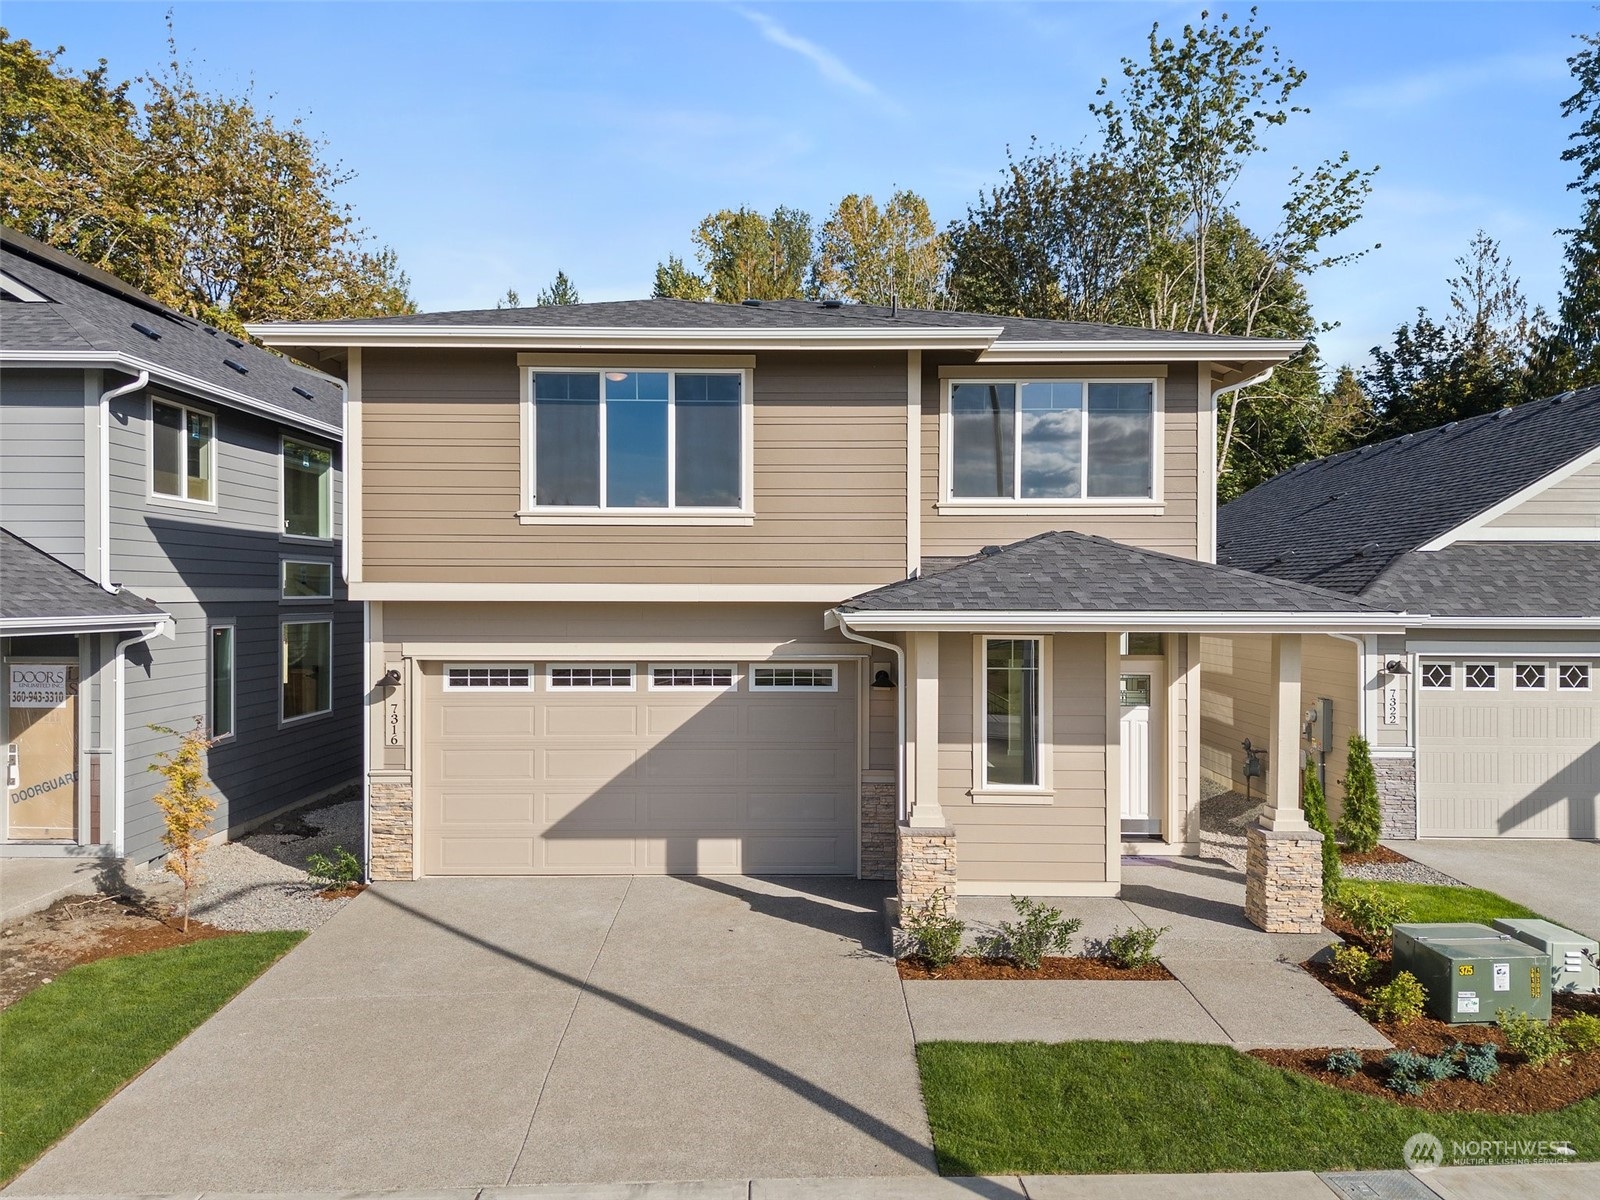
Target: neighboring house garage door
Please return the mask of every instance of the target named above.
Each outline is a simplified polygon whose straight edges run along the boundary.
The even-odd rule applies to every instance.
[[[422,870],[428,875],[856,873],[857,741],[855,668],[851,664],[541,663],[429,664],[424,668]]]
[[[1420,836],[1559,838],[1595,838],[1600,800],[1600,663],[1595,660],[1530,659],[1513,657],[1433,658],[1421,658],[1418,696],[1418,820]]]

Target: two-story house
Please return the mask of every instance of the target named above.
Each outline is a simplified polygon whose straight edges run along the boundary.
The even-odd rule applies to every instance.
[[[1392,613],[1346,595],[1214,565],[1215,418],[1218,394],[1259,377],[1300,349],[1300,343],[803,301],[710,304],[653,300],[252,327],[255,336],[346,379],[350,595],[366,603],[371,869],[379,879],[461,874],[832,873],[899,879],[901,894],[1113,894],[1124,847],[1179,854],[1196,848],[1201,634],[1240,629],[1273,638],[1275,738],[1297,745],[1299,639],[1303,633],[1399,629]],[[1279,831],[1303,829],[1292,788],[1280,797]]]
[[[186,731],[198,720],[214,739],[206,764],[219,804],[216,827],[234,832],[359,779],[361,609],[347,600],[341,574],[343,383],[167,309],[126,283],[8,229],[0,235],[0,526],[0,627],[8,772],[0,856],[111,856],[142,864],[163,854],[161,814],[150,801],[162,780],[148,769],[177,739],[151,726]]]

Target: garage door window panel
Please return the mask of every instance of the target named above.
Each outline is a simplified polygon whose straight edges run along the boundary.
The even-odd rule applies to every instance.
[[[1463,679],[1465,690],[1472,691],[1496,690],[1498,686],[1498,668],[1496,663],[1477,662],[1464,664]]]
[[[1421,686],[1423,690],[1436,691],[1449,691],[1454,689],[1455,671],[1454,664],[1450,662],[1424,662],[1421,671]]]
[[[651,690],[697,691],[725,691],[733,689],[736,678],[735,668],[731,665],[699,664],[653,665],[650,670],[649,685]]]
[[[451,665],[446,668],[445,687],[446,691],[528,691],[533,689],[533,672],[531,667],[524,666],[486,665]]]
[[[1519,691],[1546,691],[1547,687],[1548,667],[1543,663],[1517,663],[1514,670],[1514,688]]]
[[[1558,688],[1563,691],[1589,691],[1591,687],[1591,666],[1586,663],[1569,663],[1560,665],[1558,673]]]
[[[752,691],[837,691],[837,670],[831,665],[797,665],[759,666],[752,667],[750,687]]]
[[[578,691],[635,691],[635,674],[633,665],[598,664],[594,665],[570,664],[552,664],[548,670],[547,686],[552,690],[571,692]]]

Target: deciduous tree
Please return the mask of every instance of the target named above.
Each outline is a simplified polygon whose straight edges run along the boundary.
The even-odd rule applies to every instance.
[[[886,305],[896,298],[901,305],[916,308],[937,308],[942,299],[947,256],[946,241],[933,222],[926,200],[912,191],[899,190],[881,207],[871,195],[849,194],[838,203],[820,228],[813,276],[817,290],[823,294],[863,304]]]
[[[705,301],[711,297],[711,284],[706,278],[690,269],[679,256],[669,255],[666,261],[656,266],[653,295],[659,298],[672,298],[695,301]]]
[[[711,299],[736,304],[746,299],[794,299],[809,295],[814,251],[811,216],[800,210],[779,205],[769,217],[748,208],[724,209],[705,218],[694,233],[696,252],[709,282]]]
[[[206,849],[216,802],[211,796],[205,770],[205,751],[216,741],[208,735],[198,717],[192,728],[182,733],[170,727],[151,725],[152,731],[179,738],[176,750],[160,752],[147,770],[163,776],[164,786],[152,799],[163,815],[165,828],[161,841],[168,851],[164,869],[178,878],[182,885],[181,902],[182,929],[187,932],[193,890],[201,880],[201,859]]]

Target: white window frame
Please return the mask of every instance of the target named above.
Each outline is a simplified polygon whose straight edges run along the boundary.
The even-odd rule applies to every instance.
[[[294,725],[328,716],[336,706],[334,691],[335,685],[336,640],[332,617],[306,616],[287,616],[280,618],[277,651],[277,670],[275,674],[275,685],[277,692],[279,728]],[[329,672],[328,707],[293,717],[286,717],[284,710],[284,673],[286,669],[286,630],[289,625],[323,624],[328,626]]]
[[[648,664],[646,670],[647,690],[669,692],[729,692],[738,690],[740,680],[737,665],[732,663],[664,662]],[[729,684],[657,684],[654,674],[658,671],[692,670],[728,671],[729,675]]]
[[[1448,692],[1457,690],[1458,678],[1461,674],[1456,663],[1452,660],[1424,659],[1420,664],[1418,676],[1420,690],[1438,692]],[[1431,684],[1427,681],[1427,669],[1434,666],[1445,667],[1450,673],[1450,682],[1443,686]]]
[[[1550,666],[1549,662],[1524,661],[1513,662],[1512,673],[1513,690],[1523,692],[1545,692],[1550,690]],[[1541,681],[1538,685],[1524,684],[1522,678],[1523,668],[1537,668],[1541,673]]]
[[[638,691],[639,672],[635,663],[601,662],[552,662],[546,664],[544,675],[545,691],[562,694],[579,693],[617,693]],[[627,670],[629,679],[627,685],[613,684],[599,685],[589,684],[577,685],[556,683],[554,677],[556,670]]]
[[[1490,691],[1498,692],[1500,676],[1498,662],[1479,660],[1462,662],[1462,690],[1475,692]],[[1491,673],[1493,683],[1486,687],[1472,684],[1469,673],[1476,668],[1487,668]]]
[[[521,377],[521,445],[522,505],[517,517],[522,524],[728,526],[746,526],[754,524],[754,356],[681,357],[669,360],[654,356],[611,355],[518,354]],[[607,453],[604,387],[600,388],[599,467],[602,503],[597,506],[537,505],[534,376],[538,373],[594,373],[603,377],[608,372],[663,372],[668,375],[667,506],[647,508],[607,507],[604,502]],[[740,505],[730,507],[680,507],[675,504],[676,462],[676,378],[679,373],[695,375],[724,374],[741,378],[740,418]]]
[[[163,395],[147,395],[145,411],[147,502],[153,505],[217,511],[220,483],[220,430],[216,410]],[[185,495],[177,496],[156,491],[154,482],[155,438],[154,407],[158,404],[181,412],[185,439],[190,414],[206,417],[212,424],[208,459],[209,467],[210,500],[191,499],[187,495],[187,466],[185,449],[182,464],[182,476]]]
[[[206,690],[207,734],[218,744],[234,740],[237,734],[238,714],[237,702],[238,664],[237,628],[235,621],[218,621],[207,624],[206,659],[207,665]],[[229,688],[230,730],[224,735],[215,734],[215,713],[214,708],[216,663],[215,658],[215,633],[223,628],[229,631],[228,643],[230,659]]]
[[[538,673],[534,664],[525,662],[509,663],[504,662],[490,663],[480,662],[462,663],[444,663],[443,691],[479,693],[491,692],[512,693],[526,693],[535,691]],[[459,685],[452,682],[450,672],[463,670],[510,671],[525,671],[527,675],[527,684],[497,683],[486,683],[482,685]]]
[[[335,570],[332,560],[284,557],[280,561],[279,583],[280,587],[280,602],[287,604],[324,604],[332,600],[335,581]],[[291,596],[286,593],[290,565],[325,567],[329,574],[329,589],[326,594],[314,596]]]
[[[288,541],[321,544],[332,543],[335,539],[335,507],[337,455],[334,447],[322,444],[309,437],[281,434],[279,440],[279,451],[278,526],[281,538]],[[286,498],[287,446],[291,441],[328,452],[330,456],[329,468],[326,479],[327,497],[326,503],[328,532],[325,536],[317,536],[289,533],[286,528],[287,515]]]
[[[1164,474],[1165,377],[1158,375],[1074,375],[1059,373],[1027,374],[958,373],[941,369],[939,437],[940,481],[936,509],[943,515],[988,515],[999,509],[1014,515],[1053,515],[1068,511],[1090,514],[1098,509],[1125,514],[1157,515],[1164,511]],[[1088,384],[1147,384],[1152,388],[1151,495],[1140,497],[1081,496],[1068,498],[1022,497],[960,497],[953,495],[953,390],[955,385],[992,384],[1016,386],[1017,405],[1021,406],[1021,386],[1030,383],[1075,383],[1084,386],[1084,411],[1080,431],[1080,467],[1083,492],[1088,488]],[[1021,421],[1014,421],[1013,490],[1020,491],[1021,455]]]
[[[971,798],[974,804],[1003,804],[1046,805],[1054,803],[1053,766],[1053,638],[1040,634],[979,635],[973,639],[973,783]],[[987,774],[987,692],[986,681],[987,647],[992,641],[1030,640],[1039,643],[1038,678],[1040,693],[1038,700],[1038,743],[1036,747],[1038,782],[1030,785],[989,782]]]
[[[780,692],[814,694],[838,693],[839,688],[840,672],[838,663],[800,661],[765,661],[750,664],[747,676],[747,692]],[[791,670],[795,669],[824,670],[829,671],[830,681],[828,686],[762,683],[758,682],[758,674],[764,670]]]
[[[1586,662],[1569,662],[1559,662],[1556,666],[1556,691],[1561,692],[1588,692],[1592,690],[1593,682],[1593,668],[1591,664]],[[1582,668],[1584,681],[1580,686],[1569,685],[1564,682],[1563,676],[1565,671],[1574,668]]]

